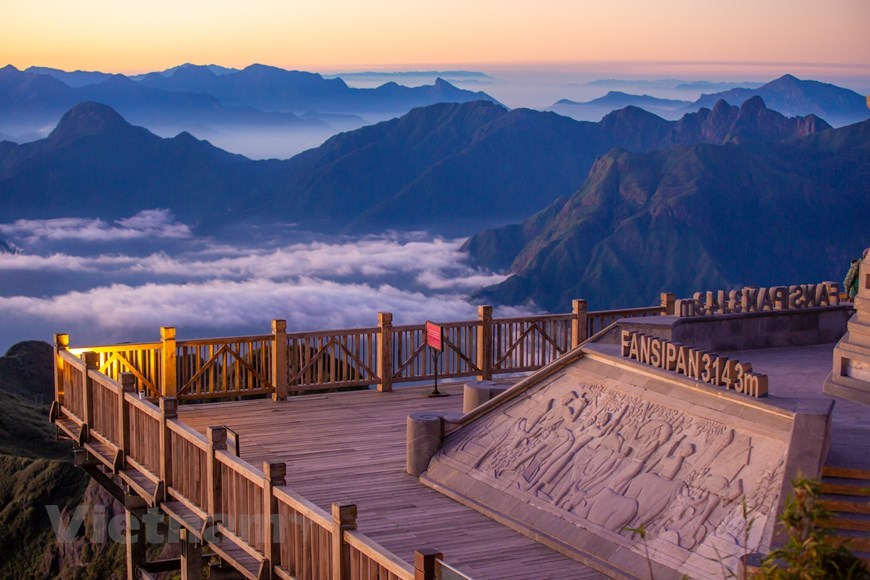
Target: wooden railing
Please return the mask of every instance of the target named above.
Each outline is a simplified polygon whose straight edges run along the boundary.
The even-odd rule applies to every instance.
[[[275,392],[271,376],[271,366],[273,335],[258,336],[177,341],[175,345],[176,359],[176,395],[180,400],[191,399],[227,398],[245,395],[260,395]]]
[[[426,325],[411,325],[392,327],[392,351],[393,370],[391,382],[395,383],[428,380],[434,379],[435,373],[435,363],[430,351],[426,346]],[[444,350],[438,358],[438,376],[445,379],[472,376],[480,374],[477,358],[478,321],[441,323],[444,332],[443,339]]]
[[[572,323],[574,319],[573,314],[538,317],[534,319],[522,318],[513,318],[493,320],[492,331],[493,353],[493,373],[511,373],[537,370],[564,354],[574,346],[572,339]]]
[[[357,531],[345,531],[344,539],[349,548],[350,562],[350,580],[357,580],[374,579],[391,580],[413,579],[415,572],[414,567],[390,554],[390,552],[377,543]]]
[[[329,578],[333,577],[331,568],[332,560],[333,522],[329,515],[320,508],[283,486],[273,487],[273,496],[276,504],[281,542],[279,546],[279,573],[280,577],[305,578]],[[283,480],[283,473],[271,481],[279,486]]]
[[[77,356],[62,348],[56,352],[55,401],[51,414],[52,421],[152,505],[163,506],[172,516],[174,501],[200,520],[203,539],[217,550],[228,541],[261,565],[257,576],[314,580],[333,578],[367,580],[423,578],[414,567],[356,529],[356,505],[334,505],[331,515],[287,488],[285,479],[286,467],[283,462],[264,462],[260,470],[227,449],[227,427],[209,427],[205,436],[178,420],[176,397],[160,397],[158,406],[137,391],[138,379],[133,373],[122,373],[116,381],[98,369],[99,353],[84,352]]]
[[[134,389],[148,397],[175,396],[179,400],[233,399],[253,395],[270,395],[281,400],[289,394],[336,388],[375,386],[382,391],[392,390],[392,384],[427,381],[435,377],[435,362],[425,344],[425,324],[392,326],[392,313],[378,313],[378,326],[344,330],[286,333],[286,321],[275,319],[270,335],[176,341],[174,327],[161,328],[161,342],[75,348],[70,353],[95,352],[97,370],[117,381],[125,371],[134,375]],[[444,350],[437,362],[438,377],[447,379],[476,376],[485,380],[499,374],[530,372],[547,365],[617,319],[673,313],[673,294],[663,293],[659,306],[605,311],[588,311],[584,300],[574,300],[571,313],[495,319],[490,306],[479,306],[477,320],[444,323]],[[69,373],[70,388],[69,407],[75,412],[77,402],[74,370],[60,371]],[[68,349],[68,335],[56,335],[57,350]]]
[[[377,344],[380,333],[379,327],[331,331],[286,334],[286,342],[277,337],[278,344],[286,344],[287,375],[286,382],[288,391],[303,391],[315,389],[364,386],[378,383],[380,379],[378,375]]]
[[[587,322],[586,337],[591,337],[614,322],[622,318],[639,317],[657,316],[665,314],[673,314],[673,295],[671,295],[670,310],[667,309],[666,303],[666,295],[663,295],[661,306],[655,306],[625,309],[598,311],[588,313]]]
[[[160,382],[163,345],[162,341],[153,343],[126,343],[118,345],[102,346],[89,346],[76,348],[77,352],[88,351],[96,354],[96,368],[102,373],[116,380],[120,377],[121,373],[131,373],[134,377],[135,391],[145,391],[146,396],[156,397],[161,394],[159,386]]]

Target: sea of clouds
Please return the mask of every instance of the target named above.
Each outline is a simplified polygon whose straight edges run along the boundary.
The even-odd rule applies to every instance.
[[[190,226],[177,222],[167,210],[151,210],[114,222],[77,218],[22,220],[0,226],[0,237],[23,249],[19,254],[0,254],[0,318],[6,322],[0,330],[0,349],[4,350],[22,338],[49,340],[52,332],[69,332],[74,345],[158,339],[160,326],[176,326],[180,338],[268,333],[272,318],[286,318],[290,330],[334,329],[376,325],[377,311],[392,311],[396,323],[419,323],[428,319],[446,321],[476,318],[476,306],[467,300],[472,291],[502,281],[506,276],[474,269],[460,250],[463,239],[443,239],[423,233],[405,234],[388,233],[360,238],[309,239],[305,233],[253,239],[238,236],[231,240],[196,235]],[[510,316],[530,312],[526,309],[498,309],[497,315]]]

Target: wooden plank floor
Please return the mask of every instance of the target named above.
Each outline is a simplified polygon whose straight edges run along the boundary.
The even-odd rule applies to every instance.
[[[445,553],[445,560],[475,579],[542,579],[603,578],[602,574],[556,552],[418,483],[415,478],[405,473],[405,428],[407,415],[416,411],[434,410],[461,412],[462,385],[445,386],[450,397],[432,398],[422,396],[432,388],[399,388],[390,394],[367,391],[294,397],[283,403],[264,400],[179,406],[180,419],[204,434],[208,425],[224,425],[240,433],[242,458],[257,466],[266,460],[287,462],[287,486],[329,512],[331,503],[357,503],[359,529],[409,563],[416,549],[435,548]]]

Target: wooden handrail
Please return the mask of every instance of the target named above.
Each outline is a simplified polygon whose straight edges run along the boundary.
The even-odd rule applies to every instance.
[[[228,343],[261,341],[270,340],[273,336],[268,334],[266,335],[242,336],[195,339],[177,340],[175,344],[179,347],[184,346],[198,346],[223,345]]]
[[[126,350],[140,350],[156,348],[160,348],[163,344],[159,342],[131,342],[129,343],[120,343],[112,345],[95,345],[77,346],[71,350],[78,352],[84,352],[88,351],[98,353],[109,353]]]
[[[273,494],[278,500],[283,502],[300,514],[319,526],[328,529],[332,524],[332,519],[329,514],[312,502],[290,490],[287,486],[276,486],[273,490]]]
[[[380,327],[373,327],[357,328],[333,330],[316,331],[300,332],[286,333],[288,339],[328,337],[352,335],[359,335],[371,333],[376,333],[380,331]]]
[[[540,321],[554,320],[557,321],[570,320],[574,317],[572,313],[565,314],[560,314],[538,315],[523,317],[517,317],[495,318],[491,319],[493,323],[510,323],[517,322]]]
[[[344,531],[344,536],[345,542],[389,573],[393,574],[403,579],[414,580],[414,567],[397,556],[370,538],[358,531]]]
[[[204,436],[181,421],[176,419],[176,420],[167,421],[167,425],[170,430],[203,451],[208,451],[209,446],[209,442]]]
[[[284,320],[273,321],[272,334],[176,340],[174,327],[162,327],[162,341],[88,347],[99,355],[99,370],[115,379],[122,372],[133,373],[138,389],[146,390],[149,395],[175,396],[182,401],[206,401],[270,395],[279,401],[292,393],[333,388],[350,388],[376,385],[379,390],[391,390],[394,383],[430,381],[435,375],[434,363],[426,345],[425,324],[393,325],[391,313],[380,313],[378,326],[288,333]],[[575,299],[571,313],[493,318],[491,306],[480,306],[478,319],[442,322],[446,348],[438,362],[438,377],[447,378],[476,377],[487,380],[501,374],[531,372],[550,364],[604,326],[621,317],[658,315],[668,311],[671,295],[663,292],[660,305],[588,312],[585,301]],[[58,361],[76,365],[76,358],[68,352],[68,335],[59,335]]]
[[[415,567],[356,529],[356,506],[333,506],[333,516],[284,485],[284,463],[266,463],[262,470],[225,449],[225,427],[209,428],[209,438],[177,419],[177,398],[161,398],[159,407],[131,392],[135,379],[131,374],[124,375],[122,384],[94,368],[95,355],[89,354],[80,358],[60,350],[56,357],[81,378],[85,402],[93,408],[84,415],[98,419],[92,426],[83,421],[79,443],[87,447],[90,453],[101,455],[108,449],[115,457],[101,457],[102,461],[136,487],[136,491],[155,506],[167,501],[178,501],[209,526],[213,524],[224,537],[255,558],[264,558],[275,576],[286,577],[289,573],[280,560],[283,553],[295,563],[314,567],[297,572],[297,577],[310,577],[332,570],[332,577],[343,576],[350,569],[362,571],[361,580],[373,580],[386,576],[409,580],[415,578]],[[270,526],[283,507],[290,508],[294,524],[316,530],[322,540],[289,546],[291,539]],[[240,486],[246,490],[239,496],[229,490]],[[153,488],[149,490],[145,481],[152,481]]]
[[[160,421],[161,413],[159,407],[158,407],[146,399],[141,399],[137,393],[125,393],[125,401],[131,406],[156,420]]]
[[[595,311],[589,311],[588,314],[591,317],[606,317],[616,315],[631,314],[654,313],[658,313],[662,311],[662,306],[650,306],[648,307],[640,307]]]

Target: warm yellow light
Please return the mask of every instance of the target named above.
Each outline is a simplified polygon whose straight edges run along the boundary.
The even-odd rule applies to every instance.
[[[402,68],[429,65],[611,61],[644,61],[836,63],[866,67],[870,53],[870,3],[865,0],[838,0],[826,3],[809,0],[734,0],[729,3],[699,3],[693,0],[617,0],[596,3],[571,0],[543,0],[533,3],[505,0],[443,0],[437,4],[391,0],[374,0],[364,3],[330,0],[315,2],[203,0],[134,2],[48,0],[29,2],[0,0],[3,30],[0,40],[0,56],[19,67],[35,65],[127,72],[154,70],[189,62],[240,67],[256,62],[291,68],[326,70],[365,68]]]

